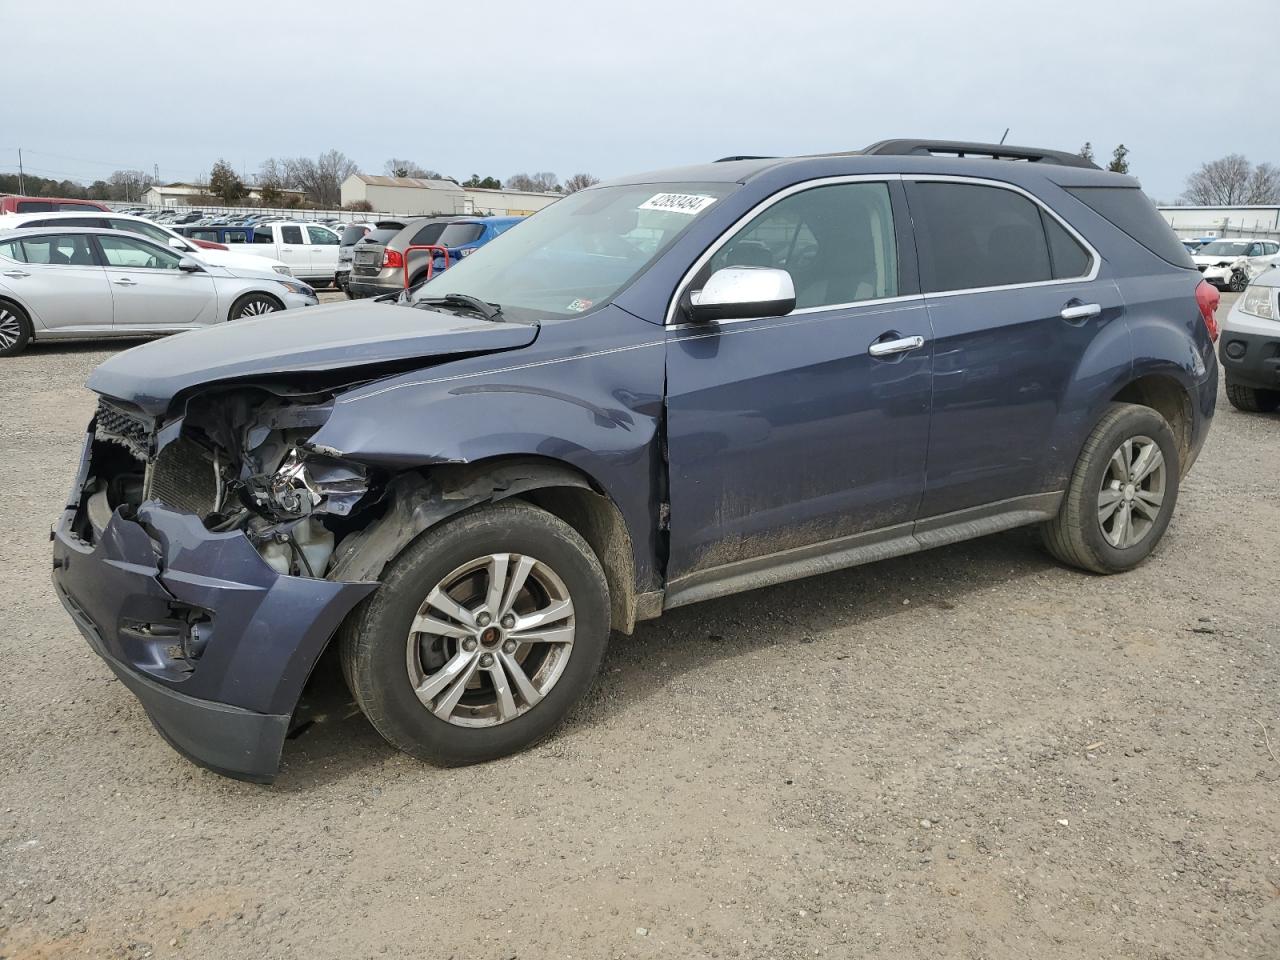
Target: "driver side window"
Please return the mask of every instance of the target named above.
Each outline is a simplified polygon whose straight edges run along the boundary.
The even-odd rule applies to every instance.
[[[898,268],[891,200],[887,184],[858,182],[817,187],[797,193],[774,204],[751,221],[713,256],[704,274],[726,267],[757,266],[784,269],[791,275],[796,292],[796,308],[832,306],[898,295]]]
[[[103,234],[97,237],[108,267],[143,269],[177,270],[181,257],[167,249],[156,246],[146,241],[125,236]]]

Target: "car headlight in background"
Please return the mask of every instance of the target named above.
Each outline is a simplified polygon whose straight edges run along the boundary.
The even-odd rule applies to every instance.
[[[290,267],[281,263],[280,265],[273,266],[274,271],[284,276],[292,277],[293,275]]]
[[[316,294],[315,290],[306,284],[293,280],[280,280],[279,283],[292,293],[315,298]]]
[[[1246,289],[1241,306],[1241,312],[1260,318],[1272,320],[1276,319],[1275,310],[1272,298],[1274,288],[1267,286],[1258,286],[1254,285]]]

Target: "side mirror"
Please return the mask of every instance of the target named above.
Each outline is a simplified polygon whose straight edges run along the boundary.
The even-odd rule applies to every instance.
[[[188,257],[184,257],[179,260],[178,267],[179,270],[187,273],[193,273],[204,272],[203,268],[198,262]]]
[[[691,292],[689,311],[692,321],[699,322],[784,316],[796,307],[796,296],[791,275],[785,270],[766,267],[727,267],[714,272],[701,290]]]

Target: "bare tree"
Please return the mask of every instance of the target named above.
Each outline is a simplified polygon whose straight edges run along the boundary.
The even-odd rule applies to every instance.
[[[107,181],[109,185],[109,195],[106,199],[131,201],[140,199],[142,193],[155,182],[151,175],[138,170],[117,170],[110,175]]]
[[[441,173],[422,166],[413,161],[396,158],[392,158],[385,161],[384,168],[386,175],[396,177],[407,177],[427,179],[446,179]]]
[[[1233,154],[1204,164],[1188,178],[1183,198],[1187,203],[1211,206],[1221,206],[1280,203],[1280,171],[1272,164],[1264,163],[1254,167],[1242,154]]]
[[[292,158],[284,161],[287,178],[296,188],[303,190],[315,205],[326,208],[336,208],[340,201],[340,188],[343,181],[358,170],[357,164],[340,151],[332,148],[314,160],[307,158]]]
[[[588,173],[578,173],[568,178],[563,185],[563,191],[568,194],[590,187],[600,182],[598,178]]]
[[[550,172],[539,172],[532,174],[522,173],[514,175],[507,179],[506,184],[507,189],[530,192],[558,192],[562,190],[557,175]]]

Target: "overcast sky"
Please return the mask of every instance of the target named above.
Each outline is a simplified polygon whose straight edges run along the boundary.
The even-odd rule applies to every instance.
[[[386,3],[271,0],[161,3],[60,0],[39,4],[0,0],[6,81],[0,118],[0,171],[15,170],[20,146],[28,172],[90,180],[122,167],[158,170],[165,181],[202,175],[219,156],[251,174],[264,158],[316,154],[333,146],[376,173],[390,156],[405,157],[458,178],[542,170],[608,176],[738,154],[790,154],[858,148],[879,139],[903,136],[995,140],[1009,127],[1009,142],[1076,150],[1088,139],[1103,160],[1121,140],[1130,147],[1132,168],[1152,197],[1172,201],[1198,163],[1232,152],[1280,163],[1274,70],[1277,12],[1255,4],[1256,28],[1210,5],[1176,0],[813,2],[809,0],[712,2]]]

